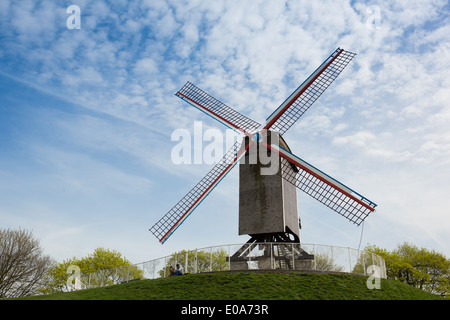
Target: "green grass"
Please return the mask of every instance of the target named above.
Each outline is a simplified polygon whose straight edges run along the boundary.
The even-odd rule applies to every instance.
[[[318,300],[425,300],[433,299],[442,300],[442,298],[394,280],[381,279],[381,289],[369,290],[366,285],[367,277],[343,274],[289,273],[254,273],[250,272],[234,273],[221,272],[216,273],[189,274],[185,276],[136,281],[107,287],[51,295],[22,298],[36,300],[40,299],[47,300],[168,300],[172,299],[181,300]]]

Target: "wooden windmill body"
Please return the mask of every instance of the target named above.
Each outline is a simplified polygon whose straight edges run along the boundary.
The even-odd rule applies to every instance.
[[[297,205],[297,188],[286,180],[281,177],[285,174],[282,170],[289,170],[291,174],[299,170],[293,165],[285,167],[281,167],[281,156],[277,154],[264,154],[272,151],[258,145],[258,147],[248,151],[239,164],[239,235],[250,235],[253,240],[259,242],[292,241],[299,242],[300,237],[299,230],[299,219]],[[268,131],[269,143],[272,136],[278,140],[282,148],[290,150],[283,138],[276,132]],[[265,157],[273,161],[260,161],[261,154]],[[242,145],[246,145],[249,138],[245,137]],[[260,169],[267,169],[267,173]]]

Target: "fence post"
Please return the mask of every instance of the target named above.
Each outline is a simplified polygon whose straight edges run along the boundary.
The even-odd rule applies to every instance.
[[[270,246],[270,261],[271,269],[273,270],[275,267],[273,260],[273,244],[271,241]]]
[[[378,266],[378,264],[375,264],[374,254],[372,252],[371,255],[371,261],[370,265],[374,265]]]
[[[364,275],[366,275],[366,256],[367,255],[363,254],[363,260],[362,258],[363,263],[363,267]]]
[[[315,246],[315,244],[313,244],[314,259],[314,270],[317,271],[316,255]]]
[[[291,244],[292,248],[292,270],[295,270],[295,256],[294,247],[294,243]]]
[[[210,273],[212,270],[212,251],[213,247],[210,247]]]
[[[164,264],[163,269],[164,271],[163,276],[165,279],[166,275],[167,263],[167,255],[164,259]]]
[[[197,270],[198,264],[197,253],[197,249],[195,249],[195,254],[194,263],[195,261],[194,266],[194,273],[197,273],[198,269]]]
[[[231,272],[231,245],[228,245],[228,255],[229,269]]]
[[[331,252],[331,260],[333,263],[334,265],[334,253],[333,246],[330,246]]]
[[[352,272],[351,256],[350,251],[350,247],[347,247],[348,251],[349,263],[349,268],[350,266],[349,272]]]

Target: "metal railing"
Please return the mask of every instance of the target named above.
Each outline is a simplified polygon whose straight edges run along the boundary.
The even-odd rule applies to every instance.
[[[232,244],[208,247],[194,250],[176,252],[168,256],[124,267],[100,271],[88,274],[81,274],[77,289],[98,287],[143,279],[152,279],[170,276],[170,266],[175,267],[178,263],[183,269],[183,273],[194,273],[228,271],[269,270],[286,270],[310,272],[347,273],[369,276],[373,276],[373,270],[377,271],[377,277],[386,279],[386,269],[384,259],[377,255],[363,250],[326,245],[289,243],[275,243]]]

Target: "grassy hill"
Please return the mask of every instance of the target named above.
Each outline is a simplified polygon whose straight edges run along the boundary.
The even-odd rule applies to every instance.
[[[442,298],[394,280],[381,279],[381,289],[369,290],[366,285],[367,277],[344,274],[290,273],[254,273],[250,272],[234,273],[223,272],[217,273],[188,274],[183,276],[146,280],[140,280],[113,286],[52,295],[21,298],[33,300],[166,300],[174,299],[183,300],[319,300],[442,300]]]

